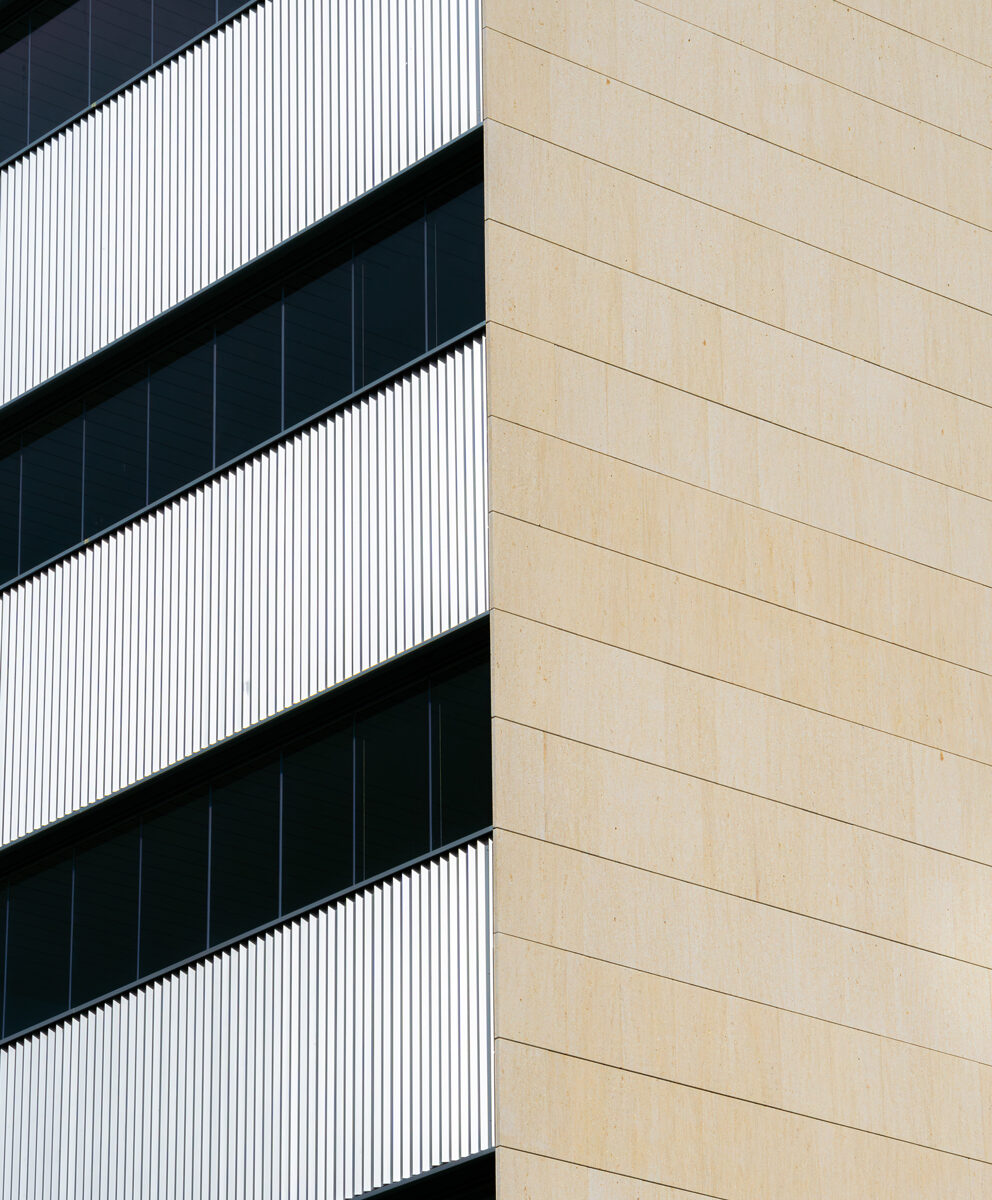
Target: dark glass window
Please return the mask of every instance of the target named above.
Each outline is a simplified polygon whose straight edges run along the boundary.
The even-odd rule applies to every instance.
[[[426,348],[424,230],[423,220],[418,220],[363,251],[356,259],[356,284],[360,286],[361,336],[361,385],[370,383],[423,353]]]
[[[436,725],[436,740],[438,764],[438,793],[440,830],[435,830],[435,843],[442,845],[465,837],[489,823],[491,810],[491,783],[490,676],[487,664],[481,664],[468,671],[460,672],[432,685],[433,718]]]
[[[283,757],[283,887],[282,912],[291,912],[347,887],[353,882],[353,735],[350,726],[312,740],[289,751]]]
[[[22,435],[19,490],[11,449],[0,452],[0,582],[31,569],[166,496],[188,488],[216,467],[249,453],[288,426],[304,421],[359,387],[403,367],[425,351],[425,324],[438,339],[466,329],[481,315],[481,227],[481,192],[478,186],[437,206],[373,245],[367,238],[357,258],[348,240],[297,275],[247,299],[241,307],[134,365],[126,380],[112,375],[85,398],[86,414],[70,388],[60,413]],[[17,489],[20,497],[18,515],[9,516]],[[430,288],[425,274],[425,253],[430,257]]]
[[[0,583],[15,576],[18,572],[19,508],[20,480],[20,454],[18,445],[15,441],[4,444],[0,443]]]
[[[0,161],[14,154],[28,142],[27,106],[28,102],[28,25],[26,18],[0,31]]]
[[[348,261],[295,290],[287,292],[285,306],[285,425],[292,426],[354,390],[352,367],[352,263]]]
[[[281,425],[281,304],[275,303],[244,319],[233,318],[217,331],[216,464],[224,463],[279,432]]]
[[[137,977],[137,964],[139,845],[138,826],[134,826],[77,851],[75,862],[71,1004],[76,1006],[126,986]]]
[[[211,806],[211,856],[210,945],[216,945],[278,917],[279,843],[279,762],[277,758],[228,777],[213,786]]]
[[[21,568],[26,570],[56,555],[81,539],[83,419],[78,405],[68,421],[65,415],[37,426],[25,438],[22,455]]]
[[[8,889],[0,886],[0,1037],[3,1033],[3,1013],[5,998],[6,953],[7,941],[6,933],[7,923],[7,901]]]
[[[144,975],[160,970],[204,950],[207,943],[208,811],[206,796],[197,795],[158,812],[141,822],[140,974]]]
[[[360,786],[360,830],[365,876],[376,875],[399,863],[424,854],[430,847],[428,706],[426,691],[421,691],[364,717],[357,725],[357,746]]]
[[[179,488],[211,470],[213,465],[213,344],[210,340],[181,350],[174,358],[153,365],[150,382],[149,471],[149,499],[153,501]]]
[[[154,0],[153,58],[158,60],[192,39],[216,20],[215,0]]]
[[[84,525],[87,538],[145,506],[147,489],[147,437],[148,387],[147,378],[142,378],[109,398],[87,409],[86,418],[84,494]]]
[[[484,253],[483,190],[481,183],[433,209],[428,215],[428,263],[430,307],[428,332],[430,344],[440,345],[484,319]]]
[[[69,1002],[69,969],[72,890],[72,858],[64,858],[10,885],[9,893],[9,918],[7,936],[5,1032],[23,1029],[41,1022],[66,1009]]]
[[[447,843],[475,833],[490,824],[489,667],[474,657],[437,675],[425,670],[419,689],[364,708],[356,722],[348,705],[332,719],[303,717],[306,731],[235,771],[201,781],[202,788],[77,844],[58,861],[48,860],[31,875],[0,879],[0,997],[7,977],[7,1036],[130,985],[140,977],[167,970],[206,950],[331,896],[372,875],[380,875]],[[10,887],[9,958],[4,962],[4,889]]]
[[[151,62],[151,40],[152,6],[149,0],[92,0],[92,53],[91,100],[96,100],[110,93],[149,66]]]
[[[218,15],[214,0],[148,0],[40,0],[25,16],[4,24],[0,32],[0,161],[18,152],[30,141],[43,137],[142,72],[156,59],[165,57],[215,24]],[[224,17],[242,2],[224,4],[219,15]]]
[[[38,5],[32,12],[32,26],[30,42],[30,139],[38,138],[86,108],[89,101],[88,79],[89,37],[89,0],[79,0],[66,8],[54,0],[53,3]]]

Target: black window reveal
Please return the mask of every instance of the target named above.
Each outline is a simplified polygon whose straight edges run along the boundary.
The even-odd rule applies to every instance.
[[[354,390],[353,361],[353,266],[351,259],[292,289],[287,289],[285,304],[285,424],[291,426]]]
[[[64,857],[19,880],[12,881],[9,888],[5,991],[4,1035],[40,1023],[69,1007],[70,936],[73,874],[71,857]]]
[[[432,344],[441,344],[456,336],[462,330],[484,320],[484,238],[482,185],[478,184],[464,192],[440,203],[429,212],[427,228],[428,246],[427,253],[430,305],[428,337]]]
[[[7,943],[7,917],[9,888],[0,885],[0,1037],[3,1033],[4,1021],[4,1000],[6,992],[5,985],[6,953]]]
[[[28,22],[25,18],[0,31],[0,161],[14,154],[28,142]]]
[[[274,303],[247,317],[233,316],[218,329],[216,340],[216,444],[215,465],[227,462],[276,434],[281,428],[281,350],[282,322],[281,303]]]
[[[279,804],[280,781],[279,761],[275,759],[243,770],[214,784],[211,793],[210,892],[209,944],[214,945],[235,937],[246,929],[256,927],[275,919],[279,914]]]
[[[0,443],[0,579],[11,578],[18,573],[19,522],[18,518],[20,499],[20,453],[18,442]]]
[[[87,107],[89,100],[89,0],[78,0],[67,7],[56,1],[37,5],[32,11],[30,47],[30,140],[38,138]]]
[[[283,757],[283,804],[282,837],[283,853],[282,912],[293,912],[350,886],[355,878],[354,852],[353,741],[351,723],[343,727],[307,740],[287,750]]]
[[[153,363],[149,384],[149,499],[154,501],[182,487],[185,483],[210,471],[213,465],[213,341],[197,344],[179,346],[175,359]]]
[[[363,852],[363,876],[374,876],[403,861],[424,854],[430,846],[429,777],[429,710],[425,692],[401,699],[359,720],[356,741],[359,777],[360,848]]]
[[[26,570],[58,554],[67,546],[81,539],[83,443],[83,418],[80,405],[76,404],[68,420],[48,420],[32,429],[25,438],[22,450],[21,535],[21,570]]]
[[[360,315],[359,384],[365,385],[378,379],[426,351],[425,231],[423,220],[417,220],[360,252],[356,258],[356,283]]]
[[[91,99],[95,101],[113,91],[146,69],[152,60],[151,42],[152,26],[150,4],[135,4],[133,0],[91,0]]]
[[[185,798],[143,819],[141,825],[140,975],[147,975],[204,950],[207,944],[208,832],[209,812],[207,798],[205,794]]]
[[[84,534],[90,537],[142,507],[147,501],[147,463],[148,385],[145,377],[105,400],[87,407],[85,422],[84,517]]]
[[[134,824],[113,835],[78,849],[76,853],[73,907],[73,955],[71,989],[71,1004],[76,1006],[126,986],[135,978],[137,971],[139,854],[138,825]]]
[[[112,93],[202,33],[244,2],[218,4],[216,0],[40,0],[26,12],[0,25],[0,161],[16,154],[31,142],[40,139]]]
[[[297,714],[278,742],[236,768],[217,773],[170,801],[154,800],[148,810],[81,838],[37,867],[0,879],[0,932],[6,920],[6,944],[0,936],[0,998],[6,1006],[3,1030],[7,1037],[104,996],[321,901],[362,881],[485,829],[491,822],[488,661],[475,654],[454,664],[410,678],[402,689],[313,722]]]
[[[479,827],[491,805],[488,772],[491,734],[490,722],[489,671],[485,663],[465,672],[457,672],[432,683],[432,708],[438,777],[435,792],[438,810],[436,819],[440,822],[440,840],[445,843],[461,839]]]
[[[194,38],[216,20],[216,9],[214,0],[154,0],[153,9],[154,14],[153,57],[157,61]]]

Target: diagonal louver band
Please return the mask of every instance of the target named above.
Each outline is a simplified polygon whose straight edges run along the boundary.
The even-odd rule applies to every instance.
[[[478,125],[481,119],[480,0],[262,0],[0,170],[0,404],[5,404],[114,342]]]
[[[347,406],[0,594],[0,754],[0,845],[15,840],[483,613],[488,609],[486,454],[484,338],[478,337],[353,404]]]
[[[305,1196],[342,1200],[489,1148],[493,1145],[491,840],[485,837],[233,947],[0,1050],[0,1192],[7,1196],[165,1197],[170,1196],[252,1197]]]

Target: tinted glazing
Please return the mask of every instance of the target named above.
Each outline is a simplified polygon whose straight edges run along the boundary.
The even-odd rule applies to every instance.
[[[487,663],[434,683],[431,690],[438,756],[438,790],[440,833],[435,832],[435,841],[444,844],[465,837],[489,822],[491,810],[491,750],[489,672]]]
[[[28,24],[26,18],[0,32],[0,161],[15,153],[25,145],[28,139]]]
[[[283,888],[282,911],[291,912],[349,886],[353,881],[353,745],[351,724],[344,728],[314,739],[287,752],[283,758]]]
[[[354,390],[352,366],[352,266],[350,260],[299,288],[288,292],[285,301],[285,425],[290,426],[306,418]]]
[[[281,305],[276,303],[244,319],[227,323],[218,330],[216,354],[216,464],[224,463],[279,432],[281,425]]]
[[[357,746],[360,786],[360,846],[363,853],[364,874],[371,877],[397,864],[425,853],[430,847],[428,706],[426,692],[419,692],[365,717],[357,724]]]
[[[17,442],[0,443],[0,583],[16,575],[18,571],[19,511],[20,479],[20,454]]]
[[[145,506],[147,494],[147,474],[148,384],[144,377],[104,401],[87,408],[86,416],[84,487],[84,534],[90,536]]]
[[[144,0],[81,0],[68,4],[63,0],[44,0],[24,16],[0,29],[0,161],[22,149],[30,141],[39,139],[148,68],[151,63],[196,38],[219,18],[214,0]],[[221,17],[240,7],[240,3],[222,6]]]
[[[360,345],[360,384],[370,383],[424,352],[426,348],[426,293],[423,220],[418,220],[363,251],[356,259],[356,285],[360,287],[362,334]]]
[[[56,4],[41,5],[33,10],[30,52],[29,138],[33,140],[85,109],[89,100],[89,0],[79,0],[65,9]]]
[[[137,976],[137,965],[139,844],[138,827],[134,826],[76,852],[75,864],[71,1004],[78,1005],[126,986]]]
[[[69,1000],[69,962],[72,886],[72,859],[66,858],[10,885],[7,944],[5,1032],[25,1028],[43,1021],[65,1009]]]
[[[431,344],[440,344],[456,336],[464,329],[484,320],[484,238],[482,185],[479,184],[432,210],[428,215],[428,265],[430,306],[428,335]]]
[[[136,380],[149,373],[146,413],[142,405],[142,383],[126,389],[112,383],[86,400],[85,482],[81,476],[82,446],[75,399],[42,429],[29,430],[21,481],[20,571],[26,571],[169,494],[183,490],[205,474],[325,408],[364,383],[403,366],[424,352],[424,322],[432,328],[431,344],[464,330],[481,315],[481,193],[478,188],[457,196],[352,258],[350,242],[337,249],[334,263],[292,278],[274,293],[258,293],[236,314],[210,325],[135,367]],[[0,544],[0,583],[17,572],[11,564],[14,535],[8,521],[6,545]],[[13,468],[8,464],[0,473],[0,502],[9,508]],[[429,287],[425,278],[424,247],[430,256]],[[425,293],[431,296],[429,322]]]
[[[216,20],[215,0],[154,0],[153,57],[158,60],[192,39]]]
[[[5,992],[6,952],[7,907],[8,891],[7,887],[0,887],[0,1035],[3,1035],[3,1015]]]
[[[79,405],[75,406],[72,418],[60,423],[50,421],[35,427],[25,438],[22,455],[21,566],[25,570],[52,557],[81,539],[83,420]]]
[[[215,784],[212,790],[211,843],[210,943],[214,945],[278,917],[279,841],[279,758],[246,770]]]
[[[208,810],[206,796],[197,795],[142,820],[141,828],[140,975],[146,975],[180,961],[206,948],[207,923],[208,835]]]
[[[491,823],[488,666],[481,664],[450,668],[413,693],[364,710],[357,723],[345,714],[251,764],[140,819],[81,843],[54,869],[47,865],[13,883],[17,924],[8,974],[18,987],[9,1034],[119,989],[204,951],[209,944],[232,940],[287,913],[319,902],[368,876],[385,873],[429,850],[477,832]],[[0,978],[3,974],[3,938],[0,934]]]
[[[148,67],[151,62],[151,41],[152,5],[147,0],[143,3],[132,0],[92,0],[92,18],[91,99],[96,100],[106,95]]]
[[[187,349],[172,360],[153,367],[150,382],[149,472],[149,499],[155,501],[211,470],[213,463],[213,349],[212,340]]]

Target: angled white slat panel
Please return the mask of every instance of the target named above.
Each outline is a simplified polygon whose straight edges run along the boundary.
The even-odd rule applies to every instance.
[[[342,1200],[489,1148],[493,1145],[491,842],[486,838],[233,948],[0,1050],[0,1194],[11,1197],[56,1197],[84,1200],[209,1196],[215,1200],[306,1196]]]
[[[99,350],[475,126],[481,119],[479,0],[265,0],[0,171],[0,403],[5,403]]]
[[[484,341],[481,337],[283,442],[0,594],[0,844],[21,837],[488,610]]]

